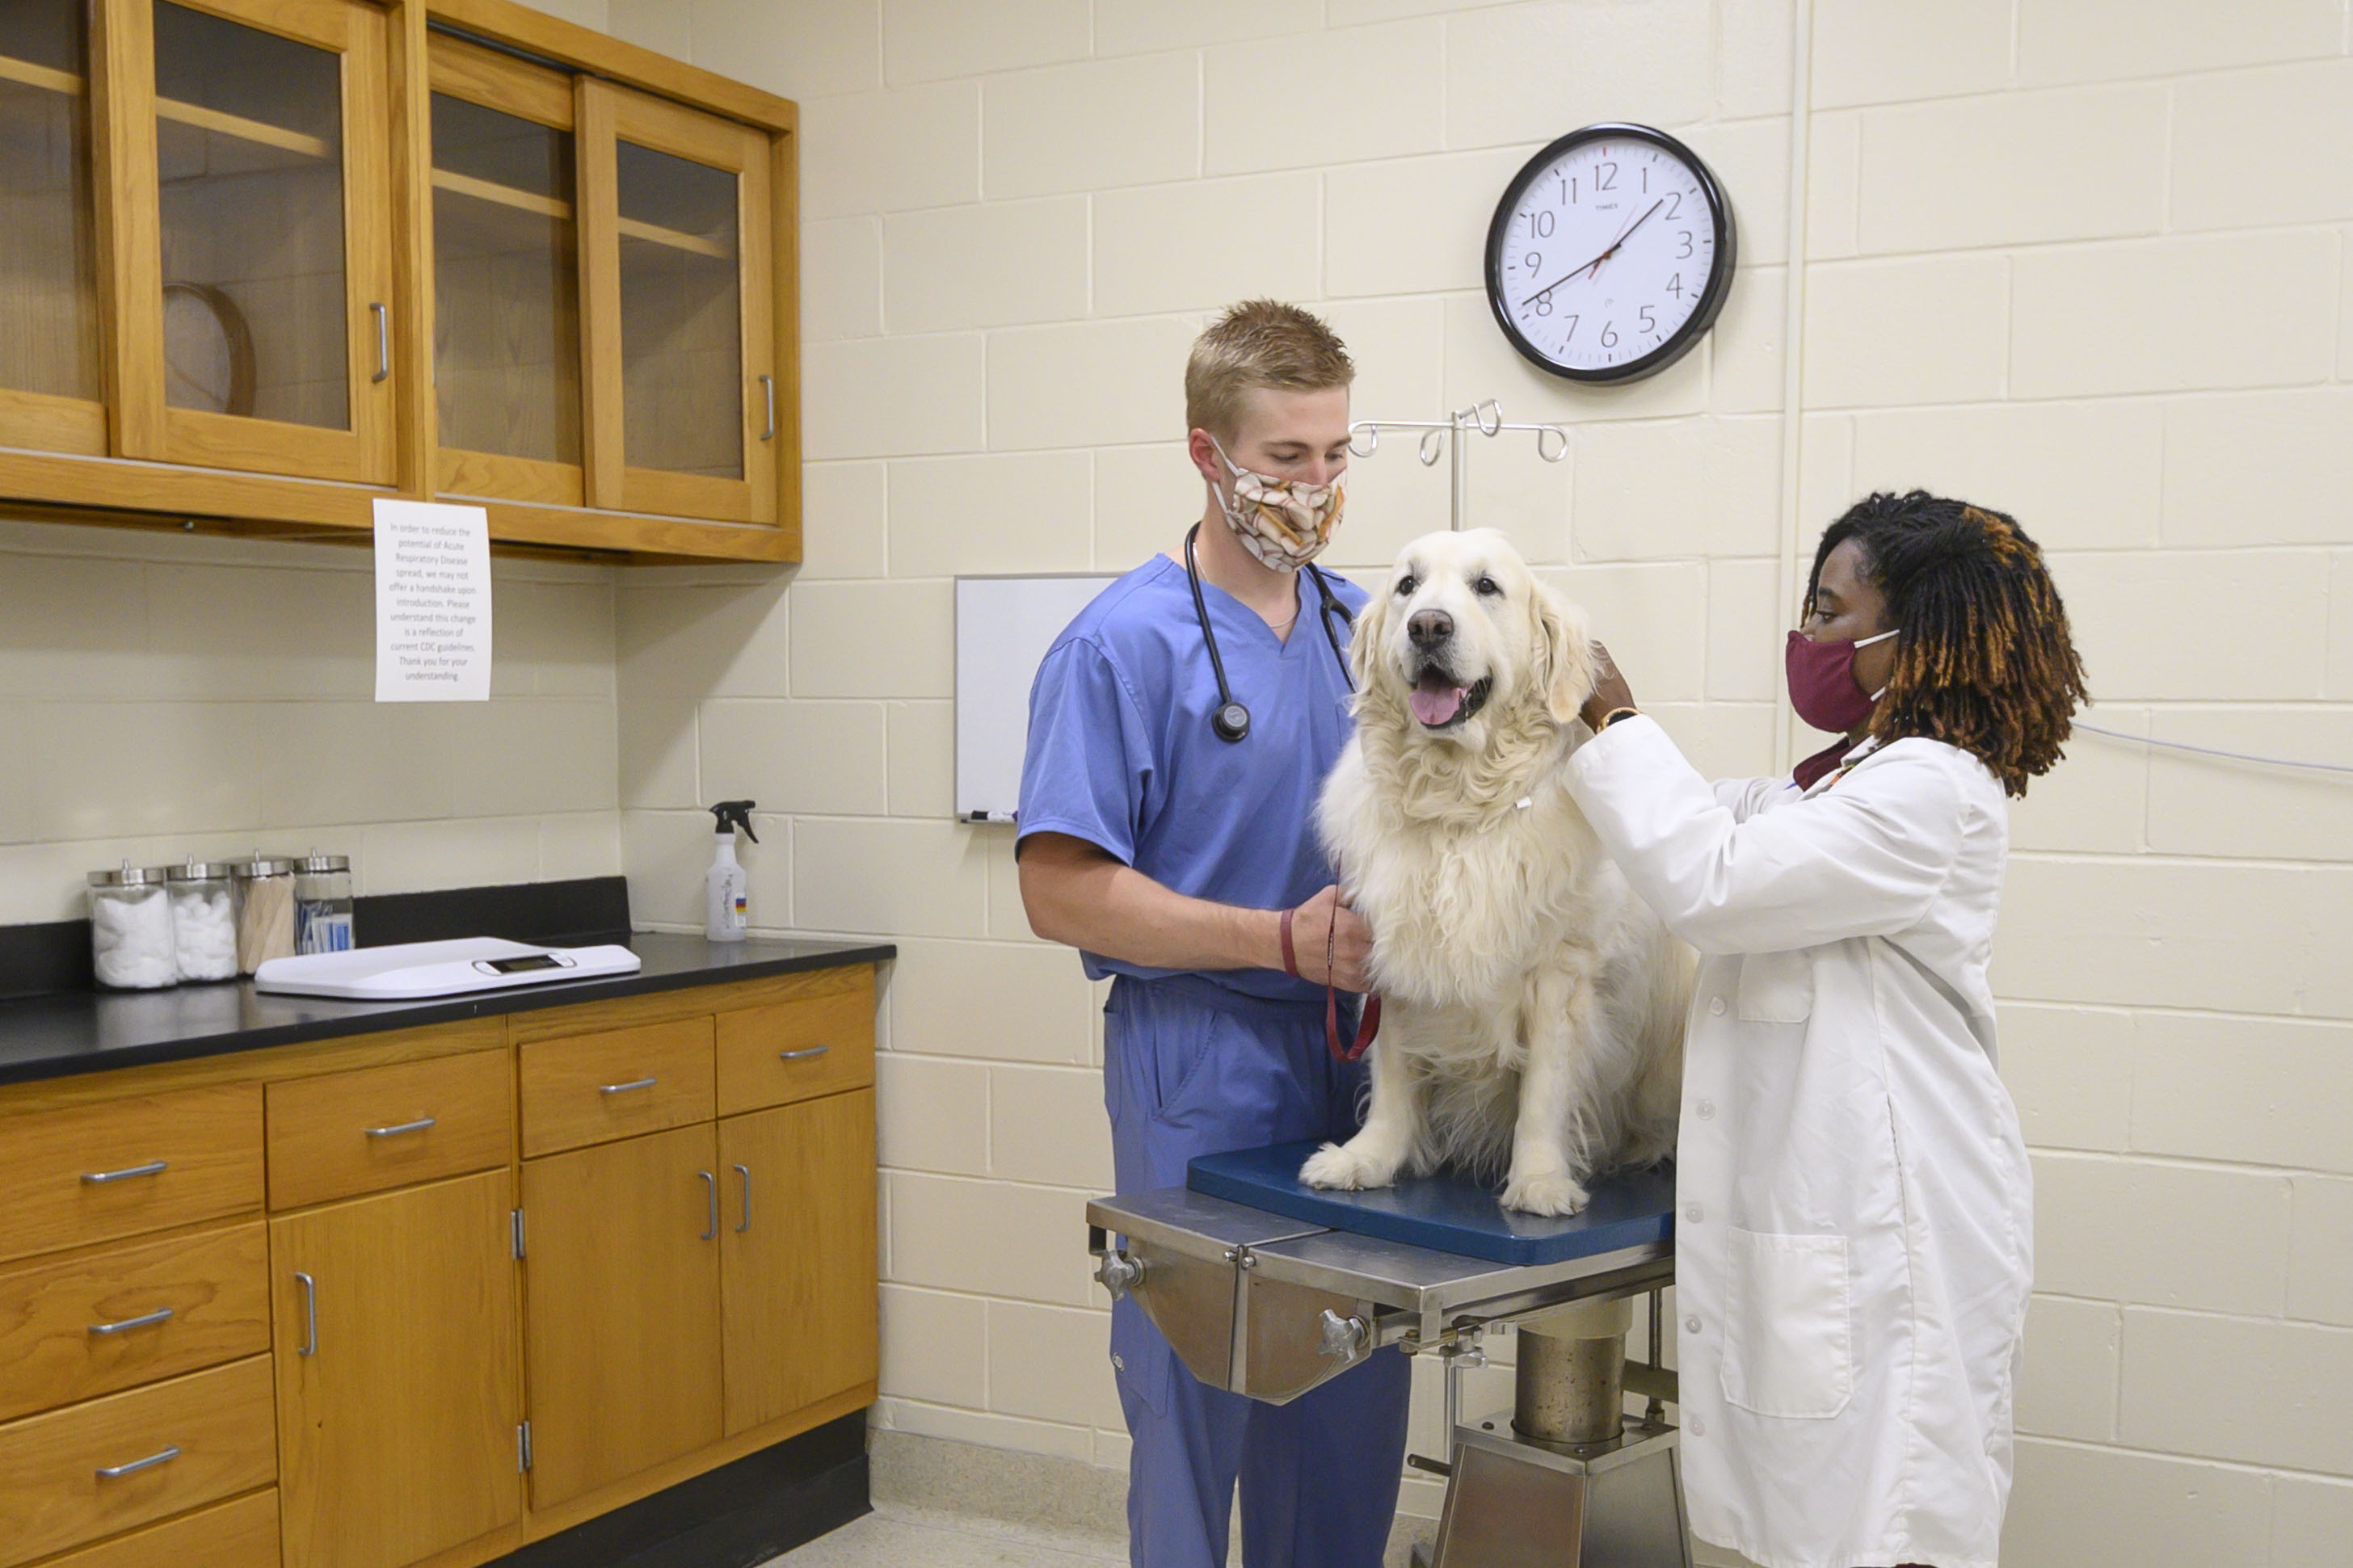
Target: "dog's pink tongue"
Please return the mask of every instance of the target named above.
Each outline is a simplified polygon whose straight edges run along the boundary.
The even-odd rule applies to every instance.
[[[1426,677],[1409,695],[1409,706],[1417,720],[1427,726],[1443,725],[1452,720],[1467,696],[1466,688],[1440,683]]]

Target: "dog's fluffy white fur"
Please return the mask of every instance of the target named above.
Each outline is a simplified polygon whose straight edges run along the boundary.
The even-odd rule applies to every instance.
[[[1557,777],[1595,674],[1584,614],[1535,577],[1500,532],[1431,533],[1407,545],[1355,626],[1357,733],[1324,787],[1318,826],[1351,901],[1374,928],[1371,974],[1387,1009],[1372,1058],[1368,1121],[1345,1145],[1327,1145],[1306,1162],[1301,1179],[1321,1187],[1371,1188],[1449,1165],[1504,1184],[1504,1206],[1548,1215],[1578,1212],[1594,1174],[1671,1154],[1678,1116],[1683,1032],[1695,961],[1629,888]]]

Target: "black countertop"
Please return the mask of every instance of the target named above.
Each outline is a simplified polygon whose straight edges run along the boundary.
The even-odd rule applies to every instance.
[[[641,957],[642,969],[634,974],[413,1002],[369,1003],[258,993],[248,980],[188,985],[155,992],[69,991],[0,1003],[0,1085],[623,997],[892,959],[896,947],[881,942],[761,940],[716,944],[696,936],[638,932],[623,940]]]

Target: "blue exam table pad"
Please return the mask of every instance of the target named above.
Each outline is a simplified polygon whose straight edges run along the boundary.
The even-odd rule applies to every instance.
[[[1503,1209],[1499,1190],[1450,1173],[1400,1180],[1392,1187],[1360,1191],[1320,1190],[1300,1183],[1297,1172],[1320,1143],[1306,1141],[1198,1157],[1189,1163],[1187,1186],[1194,1192],[1328,1228],[1510,1266],[1546,1265],[1672,1239],[1675,1183],[1672,1164],[1615,1173],[1588,1184],[1593,1199],[1584,1213],[1550,1218]]]

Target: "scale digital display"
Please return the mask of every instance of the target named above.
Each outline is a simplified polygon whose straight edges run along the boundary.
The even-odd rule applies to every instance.
[[[544,953],[538,953],[483,961],[484,966],[496,973],[502,974],[566,967],[554,957]]]

